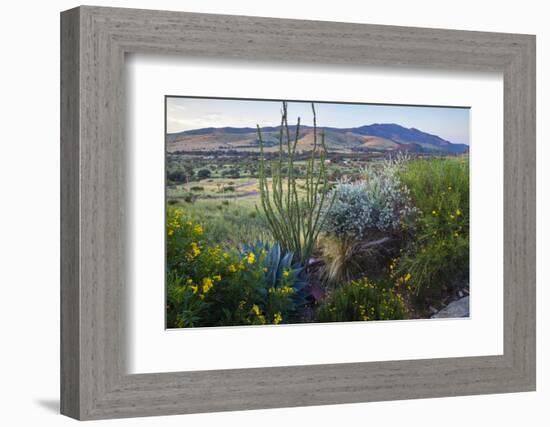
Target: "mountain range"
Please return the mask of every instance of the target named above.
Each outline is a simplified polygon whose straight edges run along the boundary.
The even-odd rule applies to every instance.
[[[326,145],[329,152],[375,152],[406,151],[414,153],[435,154],[439,155],[468,153],[469,145],[453,143],[438,136],[413,128],[407,128],[397,124],[386,124],[374,124],[351,128],[317,127],[318,135],[324,131]],[[256,128],[246,127],[208,127],[167,134],[167,148],[169,152],[183,151],[187,152],[194,151],[200,152],[236,150],[253,152],[259,150],[259,142]],[[278,150],[280,126],[261,128],[262,137],[265,151],[274,151]],[[313,145],[313,127],[305,126],[300,126],[297,150],[303,152],[310,151]],[[295,136],[296,126],[289,126],[291,137]]]

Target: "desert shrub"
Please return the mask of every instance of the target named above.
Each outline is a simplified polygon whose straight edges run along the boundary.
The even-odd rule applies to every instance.
[[[229,178],[235,179],[240,177],[240,173],[239,169],[235,168],[229,168],[231,169],[226,169],[221,172],[221,176]]]
[[[200,192],[204,191],[204,187],[200,186],[192,186],[191,188],[190,186],[190,191],[193,191]]]
[[[405,252],[395,261],[394,276],[400,279],[408,277],[407,284],[416,296],[421,296],[440,291],[443,286],[452,287],[467,280],[469,273],[469,172],[467,160],[462,159],[432,159],[411,161],[400,174],[402,180],[410,189],[411,198],[420,210],[416,226],[414,239]]]
[[[197,174],[199,180],[210,178],[211,174],[211,171],[208,169],[200,169]]]
[[[354,321],[377,320],[396,320],[405,318],[406,314],[406,308],[401,296],[390,287],[380,286],[370,282],[365,277],[364,279],[353,281],[346,285],[333,290],[321,304],[318,310],[318,320],[321,322],[335,322]]]
[[[168,180],[177,183],[182,183],[186,182],[187,178],[185,173],[181,170],[174,170],[176,171],[168,172],[167,175]]]
[[[184,167],[179,166],[178,169],[168,171],[167,176],[168,180],[177,183],[184,183],[188,182],[192,180],[194,176],[194,171],[192,166],[186,164],[182,166]]]
[[[323,263],[321,271],[321,276],[323,283],[330,285],[337,286],[346,283],[363,274],[366,255],[360,248],[360,242],[352,238],[345,236],[341,237],[331,236],[327,236],[322,239],[321,247]]]
[[[183,200],[187,203],[194,203],[197,197],[190,193],[187,193],[182,196]]]
[[[342,181],[332,190],[334,201],[330,209],[325,210],[323,228],[326,233],[338,236],[348,236],[357,240],[366,240],[373,231],[395,232],[401,230],[404,224],[414,216],[416,209],[412,204],[408,188],[401,181],[397,173],[398,167],[391,162],[387,162],[380,167],[365,174],[365,179],[355,182]]]
[[[291,255],[279,253],[278,269],[273,270],[273,263],[275,250],[266,245],[249,247],[242,251],[225,251],[220,245],[212,245],[205,239],[203,226],[187,218],[181,209],[168,208],[167,218],[167,327],[225,326],[232,325],[276,324],[286,321],[291,315],[297,304],[296,296],[302,287],[300,275],[301,269],[287,263]],[[271,275],[276,270],[275,281]]]

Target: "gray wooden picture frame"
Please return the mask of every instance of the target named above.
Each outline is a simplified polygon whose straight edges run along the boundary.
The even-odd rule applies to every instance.
[[[81,420],[221,411],[526,391],[535,390],[535,36],[508,34],[232,16],[82,6],[61,13],[61,413]],[[125,285],[127,276],[125,210],[126,175],[124,63],[126,53],[176,54],[191,57],[291,61],[305,64],[376,65],[457,70],[490,70],[504,73],[504,355],[494,356],[300,366],[128,375],[126,369]]]

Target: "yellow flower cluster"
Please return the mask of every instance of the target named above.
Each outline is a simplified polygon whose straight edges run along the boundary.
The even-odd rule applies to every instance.
[[[370,320],[369,314],[368,314],[366,309],[364,305],[360,305],[358,306],[359,310],[359,315],[363,321],[367,321]],[[370,311],[371,317],[375,317],[375,312],[374,307],[370,307]]]
[[[261,315],[261,311],[258,305],[254,304],[252,307],[252,309],[253,313],[257,316]]]
[[[276,325],[281,323],[283,319],[282,315],[280,312],[276,312],[273,319],[273,324],[277,324]]]
[[[406,273],[406,274],[398,278],[395,284],[396,288],[397,287],[401,284],[404,284],[410,281],[411,277],[412,277],[410,273]],[[408,286],[408,289],[410,289],[410,286]]]
[[[204,277],[202,283],[202,287],[203,293],[208,293],[211,288],[212,288],[214,284],[212,279],[208,277]]]
[[[192,257],[194,257],[198,256],[201,252],[199,245],[195,242],[192,242],[191,245],[191,251]]]
[[[273,288],[273,287],[268,289],[268,293],[271,294],[277,294],[283,296],[288,296],[293,294],[294,293],[294,289],[292,287],[288,286],[281,286],[283,287]]]
[[[258,305],[254,304],[252,307],[252,311],[253,313],[257,318],[260,322],[261,324],[265,324],[266,322],[265,316],[262,314],[261,310]]]
[[[167,232],[168,236],[173,236],[176,230],[181,228],[181,219],[183,215],[183,211],[180,209],[175,209],[170,211],[167,220]]]

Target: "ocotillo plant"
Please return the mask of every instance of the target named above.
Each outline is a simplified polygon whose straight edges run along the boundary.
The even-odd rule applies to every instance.
[[[260,147],[259,182],[262,210],[266,217],[271,231],[275,240],[280,243],[283,250],[294,253],[295,260],[307,265],[307,261],[311,256],[323,222],[322,211],[333,201],[328,199],[328,182],[325,161],[327,153],[324,131],[318,139],[315,107],[312,102],[313,122],[313,147],[306,163],[306,172],[304,186],[304,194],[299,195],[294,174],[294,166],[298,141],[300,137],[300,118],[298,118],[294,135],[291,137],[287,116],[287,103],[283,102],[282,114],[279,135],[279,156],[271,163],[272,179],[271,191],[265,171],[264,143],[260,126],[256,125]]]

